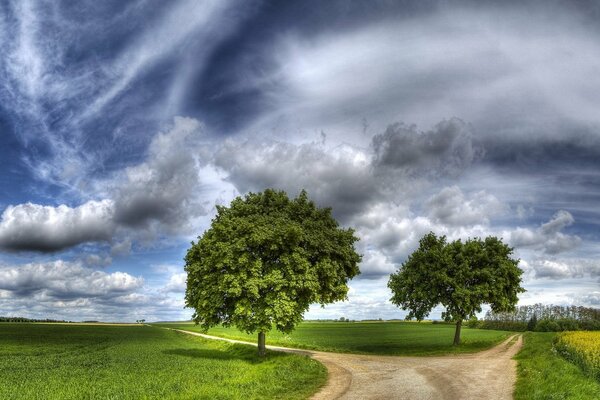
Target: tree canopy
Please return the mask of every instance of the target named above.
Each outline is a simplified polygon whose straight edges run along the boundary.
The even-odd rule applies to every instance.
[[[332,216],[330,208],[318,208],[304,190],[295,199],[289,199],[285,192],[268,189],[261,193],[253,193],[234,199],[229,207],[219,206],[210,228],[190,247],[185,258],[185,269],[187,273],[186,306],[194,309],[193,319],[205,329],[219,324],[234,326],[248,333],[259,332],[259,353],[264,354],[264,334],[274,328],[285,333],[290,333],[302,319],[305,311],[314,303],[325,304],[346,299],[348,290],[347,281],[360,273],[358,265],[362,257],[355,251],[354,244],[358,240],[352,229],[342,229]]]
[[[494,312],[512,311],[518,301],[518,294],[525,291],[521,286],[522,271],[518,266],[519,261],[511,258],[513,249],[495,237],[469,239],[464,242],[458,240],[448,243],[445,236],[438,237],[431,232],[421,239],[418,247],[396,273],[391,275],[388,285],[393,294],[392,303],[408,311],[407,319],[415,318],[420,321],[426,318],[434,307],[440,304],[446,308],[441,317],[446,321],[456,321],[454,344],[460,344],[460,332],[462,321],[481,312],[483,304],[488,304]]]

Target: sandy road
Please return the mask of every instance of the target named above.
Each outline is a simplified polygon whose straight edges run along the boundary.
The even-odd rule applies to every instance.
[[[516,335],[509,338],[499,345],[489,350],[473,354],[432,357],[406,357],[345,354],[293,349],[274,346],[266,346],[270,349],[308,355],[321,362],[328,368],[329,378],[325,387],[312,397],[316,400],[343,399],[446,399],[450,400],[463,399],[511,399],[516,376],[516,363],[512,358],[522,346],[522,336]],[[189,331],[177,330],[181,332],[210,339],[224,340],[235,343],[252,344],[247,342],[220,338]]]

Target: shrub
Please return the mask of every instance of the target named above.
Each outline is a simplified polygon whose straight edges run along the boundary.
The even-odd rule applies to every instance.
[[[539,320],[535,327],[535,331],[540,332],[552,332],[573,331],[580,330],[580,323],[573,319],[564,318],[555,320],[546,318]]]

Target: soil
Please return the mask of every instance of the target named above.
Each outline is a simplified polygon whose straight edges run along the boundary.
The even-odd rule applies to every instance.
[[[450,400],[463,399],[511,399],[516,379],[516,362],[512,358],[522,346],[522,335],[514,335],[492,349],[472,354],[430,357],[408,357],[344,354],[285,348],[276,346],[267,346],[269,349],[308,355],[322,363],[327,367],[329,374],[328,383],[311,399],[319,400],[342,399],[446,399]],[[221,338],[188,331],[180,331],[192,335],[238,343],[251,344],[246,342]]]

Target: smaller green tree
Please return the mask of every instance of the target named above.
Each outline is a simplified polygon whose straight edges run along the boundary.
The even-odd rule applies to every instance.
[[[274,328],[284,333],[290,333],[302,319],[305,311],[314,303],[324,304],[345,299],[348,291],[347,281],[359,274],[358,264],[361,258],[354,248],[354,244],[358,239],[353,230],[340,228],[329,208],[318,208],[303,190],[296,199],[289,199],[285,192],[268,189],[261,193],[253,193],[234,199],[229,207],[217,206],[217,214],[210,227],[188,251],[184,261],[187,274],[186,306],[194,309],[193,320],[206,330],[215,325],[235,326],[246,333],[258,332],[258,352],[262,357],[265,353],[265,333]]]
[[[418,249],[413,252],[397,272],[391,275],[388,285],[393,295],[390,302],[410,312],[405,319],[416,319],[420,321],[427,317],[434,307],[441,304],[445,309],[441,317],[446,321],[456,321],[454,344],[459,345],[462,322],[481,312],[483,304],[488,304],[494,312],[512,311],[518,301],[518,294],[525,291],[521,286],[522,271],[518,266],[519,261],[511,258],[513,250],[499,239],[491,236],[482,240],[478,238],[465,241],[457,240],[447,244],[445,236],[438,237],[431,231],[420,240]]]

